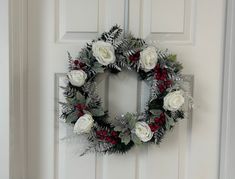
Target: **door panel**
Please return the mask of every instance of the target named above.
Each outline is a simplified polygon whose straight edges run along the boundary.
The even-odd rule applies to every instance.
[[[79,42],[90,40],[94,38],[99,34],[108,29],[115,24],[124,25],[124,0],[118,0],[120,1],[112,0],[55,0],[56,2],[55,11],[56,29],[57,42],[76,43],[81,43]]]
[[[163,178],[181,178],[181,179],[185,178],[185,167],[188,161],[188,155],[190,140],[189,132],[191,129],[191,109],[189,109],[187,114],[188,120],[181,121],[164,139],[160,147],[152,145],[138,147],[123,155],[113,155],[89,154],[81,157],[78,155],[82,154],[88,145],[88,142],[82,137],[73,134],[73,127],[67,125],[60,120],[58,120],[60,115],[62,114],[62,108],[59,104],[59,102],[65,102],[63,95],[63,89],[59,86],[65,86],[67,81],[66,74],[56,74],[56,79],[55,87],[56,91],[55,96],[56,113],[55,118],[56,129],[55,134],[55,171],[56,179],[77,178],[77,172],[80,171],[78,176],[83,176],[87,178],[109,179],[110,178],[123,178],[134,179],[138,178],[142,179],[149,178],[156,173],[156,168],[161,168],[157,173]],[[96,80],[98,92],[104,101],[104,108],[109,110],[110,117],[114,120],[115,116],[130,112],[143,111],[149,94],[149,86],[144,82],[137,80],[137,74],[134,72],[124,71],[117,75],[100,74]],[[184,89],[192,96],[193,84],[193,77],[188,75],[184,77],[185,83]],[[89,175],[85,175],[88,171]]]
[[[130,29],[136,34],[151,41],[155,41],[159,43],[165,43],[172,44],[170,43],[179,44],[190,44],[194,43],[195,24],[196,7],[195,0],[180,0],[176,1],[172,0],[130,0],[130,4],[131,8],[130,13]]]
[[[115,178],[132,179],[147,179],[152,178],[175,179],[213,179],[217,177],[219,129],[221,71],[223,42],[224,0],[198,0],[196,5],[194,0],[188,0],[176,2],[169,0],[165,1],[159,0],[130,0],[130,16],[129,20],[130,29],[134,34],[147,39],[161,48],[168,48],[178,55],[179,60],[184,64],[186,74],[193,74],[195,78],[194,98],[200,106],[194,110],[193,121],[187,120],[181,121],[175,129],[167,135],[160,146],[139,147],[122,156],[114,155],[99,155],[91,154],[79,158],[79,153],[83,146],[84,140],[71,137],[67,139],[61,140],[64,136],[72,135],[70,130],[54,119],[56,114],[55,107],[54,74],[67,72],[67,50],[74,58],[86,42],[94,38],[100,33],[117,23],[123,26],[124,22],[124,0],[117,1],[113,0],[99,0],[89,1],[81,0],[77,1],[73,0],[28,0],[28,97],[28,178],[39,179],[64,179],[68,178],[105,179]],[[110,110],[110,114],[114,115],[118,112],[134,111],[143,109],[146,100],[148,88],[144,83],[138,81],[136,75],[131,73],[122,73],[118,76],[104,77],[99,84],[99,92],[105,102],[104,106]],[[207,68],[213,64],[213,68]],[[127,84],[123,83],[123,79]]]

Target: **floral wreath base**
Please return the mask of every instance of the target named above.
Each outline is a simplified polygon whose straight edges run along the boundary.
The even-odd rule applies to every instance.
[[[98,39],[86,44],[86,45],[80,52],[77,58],[73,59],[68,52],[69,62],[69,71],[67,74],[68,84],[63,88],[64,92],[65,102],[59,102],[62,106],[62,114],[60,117],[67,123],[73,125],[75,135],[86,135],[90,144],[88,148],[83,154],[92,151],[102,153],[125,153],[134,146],[149,143],[159,144],[167,131],[168,131],[181,119],[185,118],[186,108],[186,100],[192,99],[185,92],[182,86],[183,80],[181,72],[183,65],[176,60],[176,55],[172,54],[166,50],[162,51],[153,46],[149,46],[143,39],[137,38],[130,34],[126,35],[122,35],[122,29],[116,25],[111,28],[109,32],[104,32]],[[103,109],[101,99],[96,92],[96,86],[95,79],[98,74],[108,72],[117,74],[124,69],[135,71],[140,79],[146,81],[150,86],[150,96],[144,111],[140,113],[128,113],[115,117],[115,119],[110,119],[108,112]]]

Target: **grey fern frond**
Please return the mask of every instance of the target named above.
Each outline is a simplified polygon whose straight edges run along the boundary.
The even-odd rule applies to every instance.
[[[123,71],[122,70],[117,64],[118,63],[112,63],[114,64],[109,64],[108,67],[112,69],[115,69],[119,71]]]
[[[165,131],[163,127],[161,127],[154,135],[156,145],[157,144],[159,144],[162,140],[165,134]]]
[[[101,40],[112,43],[121,36],[123,30],[117,25],[116,25],[112,27],[109,32],[104,32],[98,40]]]

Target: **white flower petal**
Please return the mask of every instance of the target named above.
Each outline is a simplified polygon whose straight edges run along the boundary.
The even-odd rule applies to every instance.
[[[82,70],[72,70],[74,71],[70,71],[67,75],[69,80],[72,85],[80,87],[83,86],[87,77],[87,74]]]
[[[150,140],[151,140],[151,139],[153,136],[153,134],[149,126],[146,122],[137,122],[135,125],[135,133],[140,140],[144,142],[146,142]]]
[[[140,64],[142,69],[147,72],[148,71],[149,71],[155,68],[155,67],[157,63],[158,59],[157,59],[158,57],[155,47],[150,47],[152,46],[148,47],[141,52],[140,53]]]
[[[109,43],[102,41],[98,41],[94,43],[93,43],[92,47],[93,55],[97,60],[100,64],[107,66],[107,65],[115,62],[116,58],[115,59],[115,54],[113,46]]]
[[[180,109],[184,103],[185,101],[183,94],[183,92],[181,91],[173,91],[175,92],[171,92],[167,94],[164,98],[164,108],[167,110],[172,111],[176,111]]]
[[[91,115],[89,114],[85,114],[79,118],[75,124],[74,129],[74,133],[81,134],[85,133],[89,133],[92,127],[93,127],[94,121]]]

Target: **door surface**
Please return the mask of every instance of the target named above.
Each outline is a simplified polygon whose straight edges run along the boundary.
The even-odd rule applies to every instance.
[[[28,112],[28,149],[28,165],[27,170],[29,179],[113,179],[199,179],[215,179],[218,175],[219,136],[220,112],[220,100],[223,46],[224,11],[225,1],[221,0],[130,0],[129,13],[129,26],[132,33],[143,38],[160,48],[167,48],[171,51],[178,54],[178,58],[184,65],[184,74],[194,74],[194,96],[197,107],[193,110],[193,117],[191,121],[184,120],[171,132],[165,138],[160,146],[150,146],[132,149],[127,155],[102,155],[90,154],[83,157],[78,157],[83,139],[72,138],[62,141],[57,138],[69,135],[66,128],[58,124],[58,120],[54,120],[56,114],[55,107],[55,73],[64,73],[67,69],[67,50],[74,58],[86,42],[92,39],[115,24],[124,25],[125,0],[28,0]],[[142,108],[147,94],[147,85],[138,82],[136,74],[129,72],[123,72],[118,76],[112,77],[100,81],[100,92],[111,115],[115,115],[121,112],[132,112]],[[105,91],[104,86],[108,86]]]

